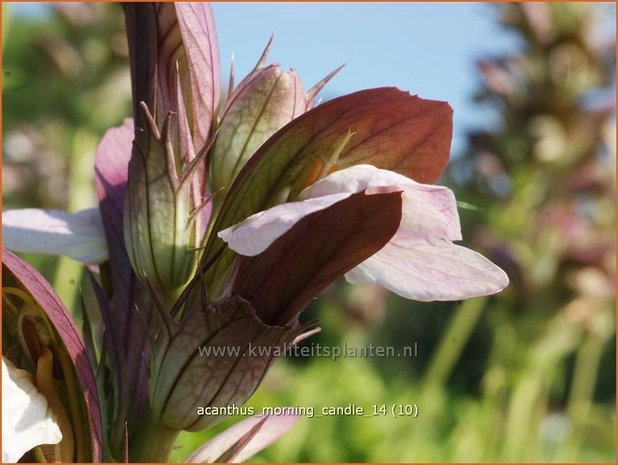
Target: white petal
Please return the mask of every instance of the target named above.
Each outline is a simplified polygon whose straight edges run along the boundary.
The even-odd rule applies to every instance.
[[[265,417],[259,416],[255,416],[250,418],[243,420],[216,436],[198,449],[186,461],[190,463],[212,463],[220,457],[262,420]],[[285,415],[273,415],[268,417],[257,432],[233,459],[231,463],[238,463],[243,462],[271,444],[291,428],[300,417]]]
[[[377,283],[407,298],[424,301],[441,300],[457,300],[500,292],[508,283],[508,278],[503,271],[481,255],[463,247],[455,245],[451,241],[461,240],[461,230],[455,197],[447,187],[420,184],[402,175],[368,165],[358,165],[332,173],[304,190],[299,196],[300,202],[281,205],[250,217],[247,221],[220,233],[220,237],[229,242],[233,249],[247,255],[255,255],[262,252],[278,237],[288,230],[304,215],[321,208],[319,201],[324,199],[329,204],[332,197],[365,191],[369,194],[384,192],[403,191],[403,206],[402,219],[398,231],[387,245],[375,255],[345,275],[351,283]],[[308,205],[316,205],[313,210]]]
[[[371,186],[403,186],[409,183],[417,184],[412,180],[400,174],[387,170],[377,168],[371,165],[356,165],[351,167],[336,171],[313,184],[300,193],[299,199],[313,198],[331,194],[345,192],[356,193],[366,189]]]
[[[2,232],[3,246],[15,252],[26,252],[56,255],[66,255],[72,258],[85,263],[99,263],[107,259],[107,250],[101,218],[98,207],[73,213],[56,210],[30,209],[22,209],[5,211],[2,215]]]
[[[356,193],[365,190],[369,194],[383,192],[403,191],[403,216],[400,228],[397,234],[399,239],[433,238],[440,237],[451,240],[461,240],[460,226],[455,197],[450,189],[440,186],[422,184],[397,173],[388,170],[380,169],[370,165],[358,165],[337,171],[322,179],[306,189],[299,195],[301,199],[312,198],[344,192]]]
[[[3,357],[2,364],[2,462],[16,463],[27,451],[41,444],[57,444],[62,439],[62,435],[44,396],[38,392],[32,381],[32,376],[27,371],[15,368],[13,364]]]
[[[478,253],[445,240],[436,240],[428,242],[406,243],[391,242],[377,253],[345,275],[349,283],[377,283],[404,297],[418,301],[451,300],[460,300],[472,297],[493,294],[498,292],[508,285],[508,278],[505,272]]]
[[[219,237],[226,242],[231,249],[245,256],[254,256],[263,252],[276,240],[292,228],[299,220],[310,214],[324,209],[350,196],[350,193],[340,193],[302,201],[281,204],[264,211],[254,214],[242,222],[217,233]]]
[[[461,240],[461,230],[455,196],[448,188],[440,186],[430,186],[419,184],[407,186],[403,194],[403,211],[402,220],[394,239],[400,241],[431,240],[437,238],[442,238],[450,241]]]
[[[404,297],[422,301],[445,300],[457,300],[500,292],[508,283],[508,278],[503,271],[481,255],[463,247],[455,245],[450,241],[461,240],[461,229],[454,194],[446,187],[420,184],[402,175],[368,165],[358,165],[332,173],[300,193],[303,199],[340,192],[358,192],[365,189],[368,193],[403,190],[403,212],[401,224],[396,234],[382,250],[346,274],[346,279],[352,283],[377,283]]]

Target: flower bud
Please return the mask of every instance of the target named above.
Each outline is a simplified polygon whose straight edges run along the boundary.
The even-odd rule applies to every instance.
[[[177,173],[176,157],[170,137],[172,115],[168,115],[160,132],[146,106],[142,104],[147,124],[145,130],[137,133],[130,162],[124,212],[124,235],[127,251],[135,273],[143,283],[148,284],[165,296],[172,298],[179,293],[186,282],[192,277],[197,265],[197,248],[202,236],[201,215],[196,214],[196,205],[200,198],[196,190],[200,187],[195,185],[190,166],[182,170],[180,177]]]
[[[306,96],[299,78],[294,70],[283,71],[275,64],[262,69],[259,65],[237,88],[231,96],[221,122],[215,145],[211,154],[211,163],[210,180],[213,192],[230,186],[235,177],[247,161],[267,139],[282,127],[304,112],[307,106]]]
[[[258,386],[273,361],[284,353],[286,349],[305,328],[299,325],[288,327],[267,325],[261,321],[250,303],[239,297],[232,297],[218,304],[198,302],[178,325],[168,320],[168,332],[159,339],[149,384],[151,406],[156,419],[168,428],[196,431],[210,427],[242,406]]]

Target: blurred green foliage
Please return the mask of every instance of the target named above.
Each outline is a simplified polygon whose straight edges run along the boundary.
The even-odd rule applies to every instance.
[[[504,28],[520,37],[522,48],[507,56],[480,59],[479,104],[490,105],[499,116],[493,125],[470,135],[468,150],[454,159],[445,180],[454,186],[458,198],[476,208],[461,210],[464,237],[509,272],[512,286],[498,296],[458,303],[414,303],[388,295],[378,287],[335,285],[308,308],[304,319],[321,318],[323,331],[303,344],[364,346],[372,343],[400,348],[417,343],[418,354],[405,358],[289,358],[277,364],[249,403],[258,410],[266,406],[343,406],[353,403],[370,412],[372,405],[417,404],[418,418],[388,416],[303,418],[285,437],[254,459],[258,461],[615,461],[614,172],[613,92],[602,89],[613,86],[613,39],[595,35],[598,18],[594,5],[576,4],[505,4],[495,7]],[[94,149],[103,132],[130,114],[130,83],[120,6],[99,4],[54,4],[50,14],[36,19],[12,15],[6,2],[3,6],[3,199],[5,208],[30,206],[75,210],[94,204],[92,173]],[[32,256],[27,259],[45,272],[70,308],[75,309],[81,270],[75,262]],[[198,445],[237,419],[230,419],[206,433],[182,434],[172,460],[181,460]]]
[[[105,130],[120,123],[131,111],[128,55],[121,7],[117,5],[66,3],[50,5],[49,15],[33,18],[13,14],[13,5],[3,2],[3,81],[3,157],[2,172],[4,208],[42,207],[74,211],[94,205],[94,151]],[[83,267],[67,258],[44,257],[26,257],[49,279],[69,308],[75,308],[78,286]]]

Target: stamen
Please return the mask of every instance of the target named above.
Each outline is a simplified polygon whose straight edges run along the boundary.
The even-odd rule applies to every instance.
[[[85,425],[79,414],[80,410],[78,395],[79,392],[72,363],[67,354],[61,348],[55,352],[62,371],[66,389],[71,417],[72,426],[75,432],[76,450],[76,461],[82,463],[87,461]]]
[[[284,203],[286,203],[289,199],[290,194],[292,190],[290,186],[285,186],[287,187],[282,188],[276,196],[274,205],[278,205]]]
[[[303,171],[304,172],[301,176],[302,182],[301,181],[299,192],[316,182],[320,177],[323,171],[324,167],[324,162],[321,157],[317,156]]]
[[[74,456],[74,439],[72,426],[66,411],[57,393],[53,384],[53,356],[49,348],[43,346],[41,355],[37,361],[35,380],[35,384],[38,390],[47,400],[50,408],[56,416],[58,424],[62,434],[62,439],[60,443],[61,458],[62,462],[67,463],[73,462]]]
[[[306,188],[318,181],[320,179],[340,169],[340,165],[338,164],[339,158],[350,141],[357,133],[350,130],[348,131],[339,142],[331,154],[325,162],[322,156],[316,157],[302,170],[300,178],[302,180],[294,194],[296,194]]]
[[[325,169],[325,174],[329,174],[335,170],[331,170],[337,163],[341,154],[347,145],[350,141],[357,133],[349,130],[345,136],[344,136],[331,155],[326,164]]]

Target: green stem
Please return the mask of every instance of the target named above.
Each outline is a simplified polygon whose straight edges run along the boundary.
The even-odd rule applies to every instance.
[[[173,446],[181,430],[172,429],[152,419],[142,422],[141,428],[136,431],[135,439],[129,445],[129,462],[151,462],[160,463],[167,462],[172,451]]]
[[[59,256],[57,260],[52,284],[56,292],[67,308],[71,310],[76,308],[78,293],[79,295],[79,284],[83,270],[83,265],[76,261],[65,256]]]
[[[3,43],[6,43],[13,17],[13,6],[8,4],[3,3],[1,6],[2,10],[2,39]]]
[[[77,130],[73,138],[67,164],[68,186],[67,210],[72,211],[77,211],[95,204],[95,199],[91,172],[92,158],[89,154],[93,153],[96,147],[96,138],[88,132],[83,130]],[[82,264],[66,257],[60,256],[57,262],[54,279],[52,284],[61,299],[69,309],[75,309],[79,292],[79,285],[83,272]]]
[[[447,380],[451,372],[481,315],[486,303],[486,298],[473,298],[465,301],[459,306],[448,327],[440,341],[439,348],[435,351],[425,376],[424,383],[425,387],[432,387],[443,385]]]
[[[504,439],[502,446],[502,456],[504,460],[523,461],[527,460],[527,456],[536,456],[536,445],[531,438],[531,425],[536,425],[535,416],[535,408],[543,397],[543,386],[541,381],[544,375],[542,370],[531,368],[531,372],[523,377],[516,385],[510,399],[506,417]],[[532,438],[536,435],[532,431]]]
[[[572,386],[567,406],[567,413],[573,424],[572,434],[568,441],[564,442],[560,455],[559,460],[576,461],[582,444],[582,431],[588,422],[593,401],[595,388],[598,376],[598,369],[602,358],[605,339],[597,334],[589,334],[577,352]]]

